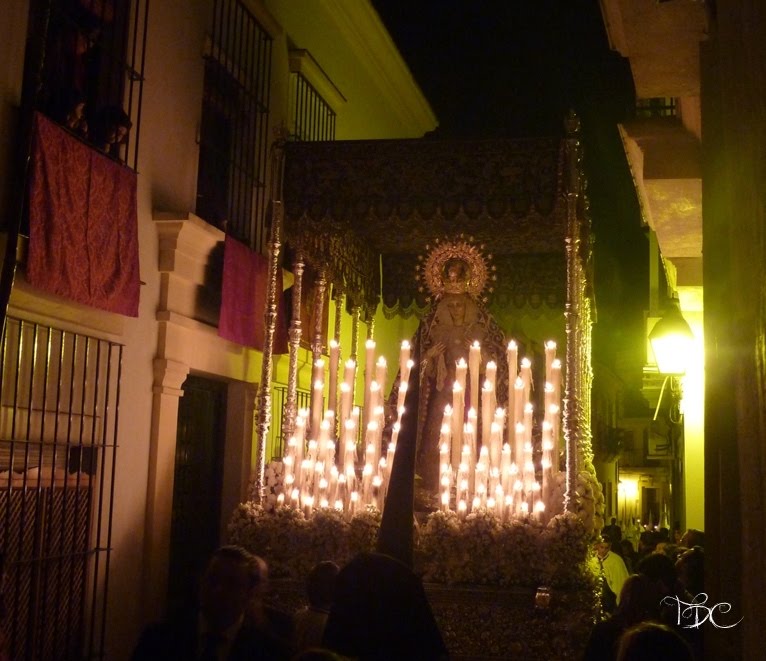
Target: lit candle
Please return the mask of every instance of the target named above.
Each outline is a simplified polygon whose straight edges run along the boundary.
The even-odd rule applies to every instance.
[[[373,468],[370,463],[366,463],[363,469],[362,476],[362,503],[366,505],[371,503],[371,490],[372,484]]]
[[[329,340],[329,357],[330,363],[329,367],[328,410],[337,411],[338,374],[340,354],[339,343],[334,339]]]
[[[375,369],[375,350],[376,344],[373,339],[368,339],[365,344],[365,367],[364,376],[365,380],[364,385],[364,418],[365,428],[372,414],[372,409],[369,404],[370,390],[370,386],[374,379]]]
[[[524,392],[522,401],[526,404],[530,400],[531,382],[532,379],[531,374],[531,361],[527,358],[521,359],[520,377],[522,380],[524,388]]]
[[[552,404],[550,407],[551,437],[553,445],[551,456],[554,474],[558,472],[559,449],[560,443],[559,435],[560,425],[560,406],[557,404]]]
[[[514,462],[519,466],[523,466],[524,456],[524,450],[525,430],[523,422],[518,422],[515,427],[515,435]]]
[[[479,341],[474,341],[469,349],[469,360],[468,365],[470,381],[470,391],[469,406],[475,410],[478,410],[479,404],[479,387],[480,377],[479,377],[481,357],[481,350]]]
[[[353,399],[355,381],[356,373],[356,363],[353,359],[349,359],[345,362],[344,369],[344,377],[343,382],[347,384],[351,393]]]
[[[503,488],[506,493],[510,491],[510,485],[511,487],[510,478],[511,456],[511,449],[510,444],[505,443],[502,449],[500,469],[500,476]]]
[[[517,377],[513,387],[514,391],[514,405],[512,422],[514,427],[523,421],[523,410],[525,401],[524,398],[524,383],[521,377]],[[509,424],[511,424],[511,420],[509,418]]]
[[[439,447],[440,451],[439,462],[439,468],[440,474],[451,470],[450,465],[451,458],[450,457],[450,439],[449,426],[443,425],[441,430]]]
[[[323,393],[324,385],[322,380],[314,380],[313,385],[311,403],[311,424],[310,433],[313,438],[317,438],[320,430],[320,426],[323,415]],[[316,361],[320,362],[324,361]]]
[[[406,381],[400,382],[397,397],[397,405],[398,417],[401,418],[401,410],[403,409],[409,383]]]
[[[344,471],[347,475],[349,472],[353,473],[356,460],[356,423],[354,419],[350,417],[344,424]]]
[[[491,384],[490,410],[494,412],[497,407],[496,394],[496,383],[497,365],[493,360],[486,363],[486,381]]]
[[[463,392],[465,392],[466,388],[467,364],[464,358],[461,357],[456,364],[456,382],[460,385]]]
[[[411,346],[409,341],[405,340],[401,342],[400,351],[399,367],[402,383],[409,379],[404,377],[408,375],[409,371],[408,364],[411,353]]]
[[[453,465],[457,465],[460,452],[462,448],[464,416],[464,390],[460,383],[456,381],[453,386],[453,404],[451,412],[452,428],[452,450],[451,455],[453,459]]]
[[[481,396],[481,413],[482,427],[481,438],[482,446],[488,447],[490,443],[491,428],[494,412],[492,405],[492,399],[493,387],[491,381],[487,380],[483,384]]]
[[[340,416],[339,421],[342,426],[348,419],[350,414],[352,403],[352,389],[350,385],[344,381],[344,382],[340,384]]]
[[[517,356],[518,349],[516,341],[512,340],[508,343],[507,352],[508,374],[508,397],[507,410],[508,414],[506,430],[506,441],[509,445],[513,444],[514,425],[516,421],[514,418],[516,392],[515,387],[517,376]]]
[[[525,443],[530,443],[532,438],[533,418],[534,406],[530,403],[526,403],[524,410],[524,414],[523,421],[525,429]]]
[[[556,354],[556,350],[557,346],[555,341],[550,340],[545,343],[545,380],[549,382],[551,379],[551,374],[552,364]]]
[[[375,475],[372,479],[371,490],[371,504],[381,512],[383,508],[383,504],[381,498],[381,488],[382,480],[379,475]]]
[[[384,356],[380,356],[377,361],[375,375],[375,382],[378,384],[380,396],[384,396],[386,390],[387,374],[387,362]]]
[[[501,437],[502,433],[502,425],[495,421],[491,423],[490,430],[489,455],[489,465],[494,468],[497,468],[499,473],[501,462],[501,454],[502,450],[501,445],[502,441]]]
[[[552,383],[546,382],[544,386],[544,413],[547,418],[550,412],[550,407],[554,402],[555,391]]]

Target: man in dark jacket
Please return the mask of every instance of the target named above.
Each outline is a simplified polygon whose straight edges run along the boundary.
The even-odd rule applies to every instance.
[[[237,546],[225,546],[218,549],[211,558],[201,581],[198,612],[189,616],[172,618],[166,622],[150,625],[143,633],[132,655],[133,661],[146,661],[169,659],[204,661],[277,660],[290,658],[290,650],[270,630],[265,621],[253,615],[259,611],[259,602],[267,577],[266,564],[262,559]]]

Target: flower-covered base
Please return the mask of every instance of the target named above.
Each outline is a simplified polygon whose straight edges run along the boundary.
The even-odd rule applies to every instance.
[[[581,517],[573,513],[556,514],[546,525],[531,519],[504,522],[491,511],[479,509],[462,518],[453,512],[433,512],[414,527],[414,571],[422,577],[436,619],[452,659],[523,658],[529,660],[580,659],[598,610],[597,576],[588,562],[591,533]],[[291,613],[305,603],[305,577],[317,561],[332,560],[342,566],[358,553],[375,549],[381,514],[371,506],[349,518],[344,513],[329,509],[315,511],[307,518],[302,511],[280,506],[270,511],[250,502],[239,505],[229,524],[229,541],[243,546],[267,560],[272,578],[271,601],[276,607]]]

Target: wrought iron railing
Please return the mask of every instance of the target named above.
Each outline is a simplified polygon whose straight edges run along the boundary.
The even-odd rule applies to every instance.
[[[281,460],[284,454],[285,440],[283,431],[285,407],[287,396],[287,386],[279,384],[273,384],[271,400],[272,404],[272,424],[270,432],[269,447],[266,456],[274,460]],[[310,407],[310,391],[298,389],[297,394],[297,409]],[[363,440],[363,431],[360,427],[357,434],[357,445],[360,446]],[[363,407],[360,407],[360,420],[363,419]]]
[[[290,83],[290,94],[291,138],[297,141],[330,141],[335,139],[336,114],[317,91],[300,72],[292,72]]]

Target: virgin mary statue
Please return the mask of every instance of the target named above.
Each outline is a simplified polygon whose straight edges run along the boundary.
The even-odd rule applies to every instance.
[[[498,406],[505,406],[508,400],[508,373],[504,334],[484,306],[481,296],[490,278],[490,269],[485,258],[477,247],[465,240],[439,242],[424,260],[419,277],[428,289],[433,303],[428,313],[421,321],[412,341],[412,354],[419,369],[417,381],[413,375],[410,379],[410,387],[419,387],[419,401],[416,461],[416,471],[422,490],[430,494],[436,494],[439,487],[439,440],[445,407],[453,403],[453,385],[455,381],[457,363],[463,358],[468,363],[470,346],[477,340],[481,347],[479,389],[483,383],[486,363],[493,360],[497,365],[496,394]],[[398,385],[398,380],[390,397],[388,410],[394,414]],[[466,403],[464,410],[468,411],[471,393],[469,387],[465,391]]]

